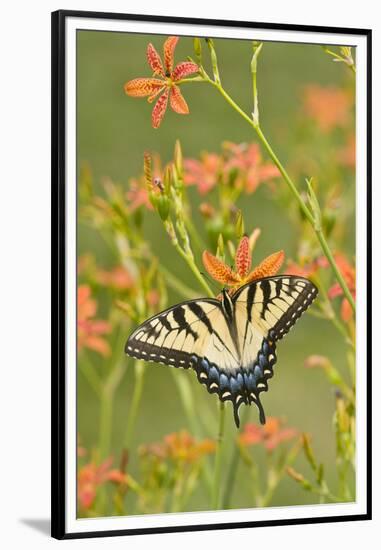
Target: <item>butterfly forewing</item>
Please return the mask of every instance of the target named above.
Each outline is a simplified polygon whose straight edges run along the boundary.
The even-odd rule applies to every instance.
[[[290,276],[286,275],[266,278],[259,280],[244,286],[235,293],[233,297],[237,309],[245,308],[248,319],[262,328],[266,331],[272,330],[275,339],[279,340],[287,333],[301,315],[310,305],[317,295],[318,291],[315,285],[310,281],[302,277]]]
[[[137,358],[184,368],[192,367],[196,369],[197,365],[204,357],[208,357],[211,362],[215,361],[219,363],[221,367],[227,369],[237,364],[238,357],[219,301],[210,299],[203,300],[193,300],[177,305],[151,318],[136,329],[129,338],[125,349],[126,353]]]

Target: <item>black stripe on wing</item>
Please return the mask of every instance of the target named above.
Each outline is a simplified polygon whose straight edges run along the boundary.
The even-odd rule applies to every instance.
[[[254,305],[261,304],[260,311],[260,318],[266,320],[266,313],[269,312],[277,318],[277,322],[271,327],[274,339],[279,340],[284,337],[302,314],[311,304],[318,294],[318,289],[312,282],[304,278],[291,275],[282,275],[280,276],[263,278],[248,284],[238,289],[232,297],[233,302],[241,302],[240,297],[245,296],[247,312],[249,321],[252,319],[252,309]],[[260,301],[256,298],[260,294]],[[272,306],[271,312],[270,305]]]
[[[193,366],[191,359],[192,352],[183,350],[172,346],[176,338],[172,342],[169,338],[167,345],[164,345],[168,336],[172,334],[177,333],[176,337],[183,333],[184,342],[189,335],[195,344],[199,336],[199,332],[196,328],[196,324],[201,323],[202,327],[210,333],[214,332],[213,328],[210,324],[207,314],[202,308],[202,304],[208,304],[221,309],[221,303],[217,300],[207,298],[200,300],[191,300],[171,307],[153,316],[135,329],[128,339],[125,346],[125,353],[135,358],[145,360],[145,361],[165,364],[171,366],[188,369]],[[193,322],[190,323],[186,321],[186,307],[192,312],[195,318]],[[165,338],[161,341],[162,334],[165,334]],[[172,313],[172,320],[168,319]],[[210,308],[208,313],[213,310]],[[160,345],[156,344],[160,341]]]

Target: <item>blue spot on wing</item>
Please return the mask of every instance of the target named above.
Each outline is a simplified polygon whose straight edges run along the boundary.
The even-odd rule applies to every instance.
[[[217,393],[221,401],[232,400],[234,413],[234,417],[237,427],[239,426],[239,420],[238,409],[242,403],[250,404],[254,402],[259,409],[261,422],[265,423],[265,414],[259,396],[262,391],[267,391],[267,379],[271,377],[273,373],[272,368],[276,361],[275,342],[271,338],[263,340],[260,350],[255,360],[251,364],[240,367],[240,369],[223,370],[216,364],[211,362],[205,357],[199,357],[192,354],[191,361],[192,365],[198,376],[198,380],[206,387],[209,393]],[[270,354],[274,356],[271,360],[269,358]]]

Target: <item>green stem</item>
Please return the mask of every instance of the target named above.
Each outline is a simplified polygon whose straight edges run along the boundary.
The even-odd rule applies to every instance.
[[[253,120],[256,125],[260,124],[259,123],[259,109],[258,102],[257,79],[257,63],[258,57],[262,48],[263,44],[261,43],[253,42],[253,48],[254,52],[251,64],[252,79],[253,89]]]
[[[337,317],[334,309],[331,304],[327,291],[321,279],[315,276],[316,277],[319,290],[323,297],[326,304],[320,304],[320,309],[322,313],[319,317],[321,316],[322,318],[327,319],[332,322],[335,327],[340,333],[343,336],[346,343],[348,345],[353,349],[355,349],[355,343],[351,339],[349,334],[345,326],[340,321]],[[313,310],[308,311],[311,313]]]
[[[184,373],[180,373],[177,369],[172,369],[172,373],[183,405],[184,411],[193,434],[195,437],[200,438],[202,430],[199,424],[199,419],[196,413],[197,409],[193,395],[191,385],[188,377],[184,376]],[[212,474],[208,460],[205,459],[201,470],[201,474],[207,490],[210,491],[212,487]]]
[[[355,313],[355,303],[346,283],[339,270],[333,256],[322,230],[315,227],[315,221],[312,213],[307,206],[295,185],[270,145],[262,131],[258,123],[252,120],[235,102],[223,88],[220,84],[212,80],[208,77],[204,78],[215,87],[232,107],[235,110],[250,124],[257,134],[260,140],[274,163],[278,168],[284,180],[297,201],[302,211],[314,230],[323,251],[327,258],[342,289],[345,296],[348,300]]]
[[[109,454],[111,441],[112,410],[112,403],[107,392],[104,391],[101,396],[100,401],[100,412],[99,435],[99,446],[101,459],[107,458]]]
[[[102,383],[101,379],[96,371],[86,357],[82,355],[78,362],[79,368],[85,378],[97,396],[100,396],[102,392]]]
[[[222,455],[223,441],[225,425],[225,407],[223,402],[220,402],[219,426],[217,440],[217,444],[215,460],[215,465],[212,495],[211,509],[215,510],[220,510],[221,481],[222,463]]]
[[[202,276],[198,268],[195,263],[193,256],[189,253],[186,253],[181,247],[175,234],[173,226],[169,221],[165,222],[167,231],[171,239],[172,244],[191,270],[194,275],[209,297],[214,297],[214,294]]]
[[[113,396],[125,371],[125,365],[124,361],[122,361],[113,368],[104,386],[103,386],[100,398],[100,412],[99,435],[99,445],[101,457],[105,458],[109,455],[111,442],[112,430]]]
[[[145,366],[143,361],[137,360],[135,363],[135,382],[133,394],[131,403],[130,408],[128,414],[127,424],[125,438],[125,447],[129,450],[133,437],[133,433],[135,428],[137,415],[141,399],[143,388],[144,382]]]
[[[205,248],[205,244],[202,240],[198,232],[190,218],[187,215],[185,218],[185,222],[186,228],[188,231],[192,240],[200,251],[203,251]]]
[[[321,229],[319,230],[315,230],[315,232],[322,248],[327,259],[330,264],[340,285],[343,291],[345,296],[349,302],[354,312],[355,312],[355,303],[352,295],[349,290],[343,277],[339,269],[338,268],[332,253],[327,242],[325,237]]]
[[[203,82],[205,81],[204,77],[200,76],[196,76],[198,77],[188,78],[186,78],[179,80],[176,81],[176,85],[180,85],[186,83],[199,82]]]
[[[223,498],[222,509],[229,509],[231,497],[232,497],[233,490],[238,468],[239,461],[241,456],[238,443],[236,441],[231,456],[230,463],[228,469],[226,486],[225,491]],[[241,416],[241,432],[248,420],[250,409],[248,406],[246,406]]]

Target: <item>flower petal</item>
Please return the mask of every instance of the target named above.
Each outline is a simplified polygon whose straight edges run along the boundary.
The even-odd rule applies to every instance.
[[[249,243],[249,239],[247,236],[243,236],[240,242],[236,252],[235,258],[236,270],[241,278],[245,278],[249,271],[251,264],[251,255]]]
[[[154,47],[150,42],[147,47],[147,60],[151,68],[155,75],[156,74],[162,76],[164,79],[165,75],[164,70],[161,58],[160,56]]]
[[[124,90],[126,94],[135,97],[141,97],[150,96],[155,93],[166,84],[163,80],[152,78],[137,78],[127,82],[124,86]]]
[[[170,103],[171,107],[176,113],[181,114],[187,114],[189,113],[189,109],[187,104],[184,98],[181,93],[180,89],[178,86],[174,85],[171,89],[170,99]]]
[[[173,71],[172,75],[172,79],[175,81],[185,77],[189,75],[199,71],[199,66],[196,64],[192,62],[186,61],[188,62],[182,62],[177,65]]]
[[[86,347],[100,354],[104,357],[109,357],[111,354],[111,350],[110,346],[106,340],[105,340],[101,337],[93,335],[91,335],[86,338]]]
[[[284,258],[284,253],[282,250],[269,256],[264,260],[249,274],[247,278],[247,283],[261,278],[275,275],[279,270],[283,262]]]
[[[153,94],[148,97],[148,103],[152,103],[156,98],[166,87],[164,84],[162,87],[157,89]]]
[[[160,96],[155,105],[152,112],[152,124],[153,128],[158,128],[160,125],[166,111],[168,102],[169,90],[170,89],[166,89],[164,93]]]
[[[173,36],[169,37],[168,37],[164,44],[164,60],[166,71],[168,73],[168,77],[172,72],[173,68],[174,56],[174,51],[176,46],[179,39],[179,37]]]
[[[207,251],[204,251],[202,258],[205,268],[212,277],[217,281],[222,284],[233,285],[240,281],[239,280],[238,276],[224,263],[213,255]]]
[[[339,283],[335,283],[328,291],[328,297],[331,299],[335,298],[338,296],[339,296],[343,295],[343,291],[342,288]]]
[[[353,311],[351,306],[347,298],[344,298],[341,305],[340,314],[343,321],[347,322],[351,320],[353,316]]]

